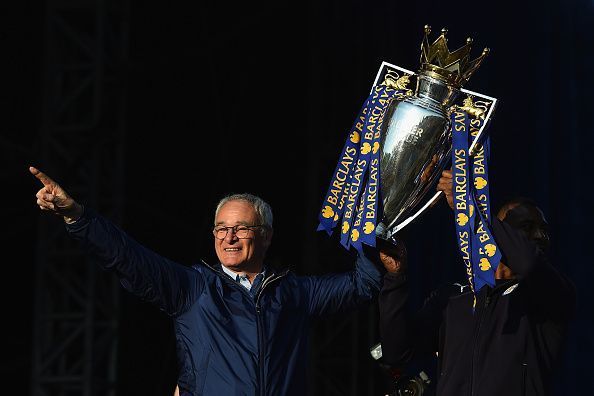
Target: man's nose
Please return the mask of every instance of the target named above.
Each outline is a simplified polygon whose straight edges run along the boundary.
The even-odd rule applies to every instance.
[[[233,228],[228,228],[227,231],[225,238],[224,238],[227,243],[234,242],[232,241],[238,240],[238,239]]]

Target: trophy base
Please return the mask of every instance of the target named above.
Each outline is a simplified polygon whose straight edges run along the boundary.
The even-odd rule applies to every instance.
[[[390,245],[396,246],[397,244],[396,232],[392,229],[387,229],[384,223],[382,222],[377,225],[376,230],[376,240],[381,243],[387,243]]]

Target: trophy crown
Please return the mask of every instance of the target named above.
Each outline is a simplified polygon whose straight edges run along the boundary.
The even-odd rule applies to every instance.
[[[474,60],[470,60],[470,53],[473,40],[468,38],[465,45],[454,51],[450,52],[447,46],[447,29],[442,29],[440,36],[430,45],[428,37],[432,28],[428,25],[425,25],[424,30],[425,34],[421,46],[421,61],[420,72],[444,81],[449,85],[459,88],[465,83],[480,65],[489,52],[489,48],[485,48],[480,56]]]

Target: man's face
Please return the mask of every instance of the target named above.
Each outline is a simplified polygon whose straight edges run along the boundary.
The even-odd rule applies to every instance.
[[[521,230],[525,233],[527,237],[536,243],[541,249],[546,250],[549,244],[549,226],[547,221],[544,216],[543,212],[537,207],[530,205],[521,205],[517,203],[513,203],[504,205],[497,214],[498,219],[507,223],[516,229]]]
[[[265,254],[271,239],[271,231],[260,228],[254,228],[249,234],[247,238],[242,239],[238,238],[232,230],[228,230],[225,238],[221,240],[214,238],[215,248],[216,254],[222,265],[232,270],[239,272],[247,271],[260,272]],[[245,201],[239,200],[234,200],[226,203],[221,207],[215,221],[215,227],[251,226],[260,224],[255,210],[251,204]]]

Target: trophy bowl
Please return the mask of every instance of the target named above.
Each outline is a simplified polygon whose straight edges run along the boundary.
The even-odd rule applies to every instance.
[[[383,83],[392,86],[396,89],[406,89],[406,95],[397,95],[387,108],[381,128],[380,158],[383,215],[376,228],[376,237],[389,241],[400,230],[427,208],[440,194],[436,194],[424,207],[423,202],[450,160],[451,146],[451,124],[449,116],[454,109],[461,109],[482,121],[481,132],[475,137],[477,142],[493,111],[496,100],[461,88],[479,66],[488,53],[488,48],[476,59],[471,61],[469,56],[473,39],[468,38],[465,45],[452,53],[447,48],[446,29],[442,30],[441,34],[431,46],[427,40],[431,29],[425,25],[425,34],[421,47],[421,66],[418,74],[396,67],[384,73]],[[414,93],[406,88],[411,79],[417,80]],[[460,105],[456,104],[464,93],[466,97]]]
[[[404,220],[412,216],[414,211],[420,204],[447,164],[451,148],[450,124],[446,105],[456,98],[459,93],[438,80],[425,75],[418,75],[416,93],[401,100],[395,99],[388,108],[382,125],[380,147],[381,190],[383,206],[383,217],[376,229],[376,236],[383,239],[388,239],[397,231]]]
[[[374,82],[370,95],[356,119],[343,149],[319,215],[321,228],[331,234],[333,227],[341,226],[341,243],[347,248],[353,245],[359,250],[361,243],[375,245],[375,237],[393,243],[395,234],[416,218],[439,197],[439,192],[427,201],[427,196],[451,158],[452,146],[452,114],[462,112],[473,119],[472,143],[469,153],[481,138],[495,107],[496,99],[462,88],[490,51],[486,47],[477,59],[470,60],[472,39],[467,39],[465,45],[451,53],[447,47],[446,28],[431,45],[428,38],[432,28],[425,26],[421,50],[421,64],[417,73],[383,62]],[[414,91],[408,87],[412,80],[415,84]]]

